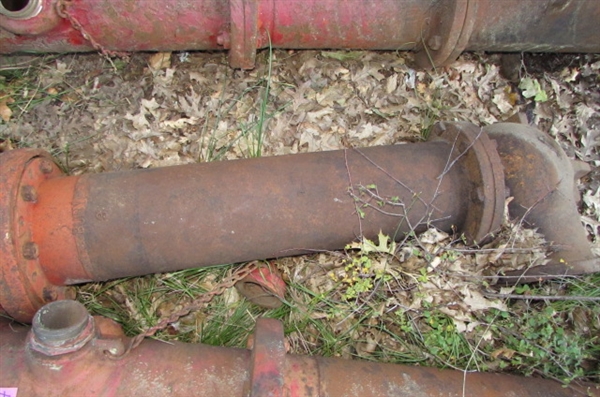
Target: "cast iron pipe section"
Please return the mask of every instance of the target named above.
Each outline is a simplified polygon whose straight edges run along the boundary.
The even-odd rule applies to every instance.
[[[417,60],[423,66],[439,66],[452,62],[464,50],[563,52],[600,52],[600,30],[597,26],[600,15],[600,2],[593,0],[314,0],[291,1],[285,0],[167,0],[159,1],[137,0],[0,0],[0,53],[29,52],[70,52],[98,50],[108,54],[136,51],[229,50],[232,67],[253,68],[257,49],[268,47],[298,49],[321,48],[344,48],[418,51]]]
[[[468,123],[439,124],[431,142],[232,161],[217,162],[142,170],[65,177],[46,152],[35,150],[14,150],[0,155],[0,247],[2,275],[0,282],[0,306],[14,318],[27,322],[42,304],[67,296],[68,291],[59,286],[203,266],[278,257],[341,248],[361,235],[374,239],[380,231],[397,238],[411,231],[421,232],[430,224],[443,230],[463,232],[471,241],[479,241],[499,226],[502,218],[504,195],[502,167],[494,146],[480,128]]]
[[[430,142],[181,166],[113,173],[64,176],[45,151],[17,149],[0,155],[0,269],[0,305],[4,312],[21,321],[29,321],[37,309],[47,302],[70,296],[66,285],[203,266],[285,256],[341,248],[361,235],[373,239],[380,231],[399,240],[407,232],[420,232],[430,224],[444,231],[462,233],[470,242],[479,242],[500,226],[506,192],[503,168],[507,169],[506,185],[515,199],[510,210],[547,236],[556,251],[546,266],[507,276],[506,283],[533,281],[547,277],[600,271],[600,260],[593,256],[577,214],[573,193],[571,165],[560,147],[537,129],[509,123],[482,128],[462,122],[436,124]]]
[[[556,381],[488,373],[477,373],[350,360],[287,354],[282,324],[278,320],[259,318],[249,345],[250,350],[171,342],[167,343],[146,339],[135,349],[119,358],[114,356],[123,353],[128,341],[119,325],[108,318],[90,316],[80,303],[68,300],[47,304],[35,315],[32,328],[11,324],[5,319],[0,319],[0,387],[17,389],[18,397],[90,396],[198,397],[231,396],[269,397],[384,396],[403,397],[424,396],[437,397],[482,396],[557,397],[600,396],[597,384],[565,388]]]

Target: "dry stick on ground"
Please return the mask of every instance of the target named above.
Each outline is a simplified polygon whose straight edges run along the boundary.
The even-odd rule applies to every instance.
[[[528,300],[538,300],[561,301],[575,301],[596,302],[600,302],[600,297],[578,296],[556,296],[534,295],[507,294],[503,294],[487,292],[483,292],[485,296],[497,298],[515,299]]]

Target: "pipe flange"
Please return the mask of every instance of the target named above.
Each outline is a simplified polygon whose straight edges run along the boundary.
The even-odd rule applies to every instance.
[[[258,42],[258,0],[229,0],[230,8],[231,28],[229,38],[230,51],[229,56],[230,64],[233,68],[250,69],[254,69]]]
[[[440,122],[433,127],[432,135],[436,139],[441,139],[452,145],[452,150],[447,167],[460,166],[465,174],[464,178],[466,186],[468,204],[466,218],[461,229],[469,243],[479,243],[492,233],[500,228],[503,218],[505,194],[504,175],[501,161],[496,149],[495,142],[491,140],[483,129],[467,122]]]
[[[47,278],[40,264],[38,248],[31,227],[33,223],[32,214],[37,201],[37,190],[44,181],[61,176],[62,172],[47,153],[41,150],[22,149],[7,152],[0,155],[0,227],[0,250],[2,278],[0,280],[0,307],[10,316],[21,322],[29,322],[38,309],[46,303],[75,296],[72,289],[53,285]]]
[[[431,21],[428,34],[421,46],[422,48],[415,54],[415,60],[420,67],[427,68],[433,68],[447,65],[457,59],[460,54],[466,49],[476,21],[477,2],[468,0],[455,0],[453,1],[444,1],[440,2]]]
[[[283,326],[281,322],[275,319],[263,318],[258,318],[256,324],[255,333],[248,342],[249,346],[252,350],[251,357],[251,363],[250,378],[244,394],[251,397],[260,397],[265,396],[280,397],[284,397],[284,387],[286,355],[286,351]]]

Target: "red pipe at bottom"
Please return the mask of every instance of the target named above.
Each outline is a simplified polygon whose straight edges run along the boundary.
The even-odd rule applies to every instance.
[[[80,303],[68,300],[49,303],[36,313],[32,328],[11,324],[5,320],[0,321],[0,388],[16,388],[19,396],[145,396],[186,396],[274,396],[336,396],[411,396],[469,396],[492,397],[498,396],[551,397],[600,396],[600,387],[591,385],[579,388],[565,387],[555,381],[488,373],[476,373],[331,358],[301,356],[286,354],[282,323],[273,319],[258,318],[251,350],[145,340],[136,348],[122,356],[128,341],[117,324],[107,318],[90,316]]]

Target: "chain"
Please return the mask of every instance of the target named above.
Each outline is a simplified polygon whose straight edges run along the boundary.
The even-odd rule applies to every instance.
[[[152,336],[158,331],[165,329],[168,325],[176,321],[193,311],[199,310],[206,304],[210,302],[215,296],[223,294],[226,290],[232,287],[239,281],[243,279],[258,268],[259,262],[254,261],[236,270],[222,281],[213,289],[199,296],[190,303],[179,310],[172,313],[170,316],[162,318],[158,323],[132,338],[123,353],[117,355],[107,352],[108,356],[114,359],[119,359],[123,357],[138,346],[142,342],[144,338]]]
[[[96,50],[102,54],[106,58],[114,57],[129,58],[127,53],[109,50],[105,48],[100,44],[85,30],[83,26],[73,15],[69,13],[68,8],[72,3],[72,0],[58,0],[56,6],[56,10],[59,16],[68,20],[71,24],[74,29],[80,32],[84,39],[88,41],[92,46]]]

